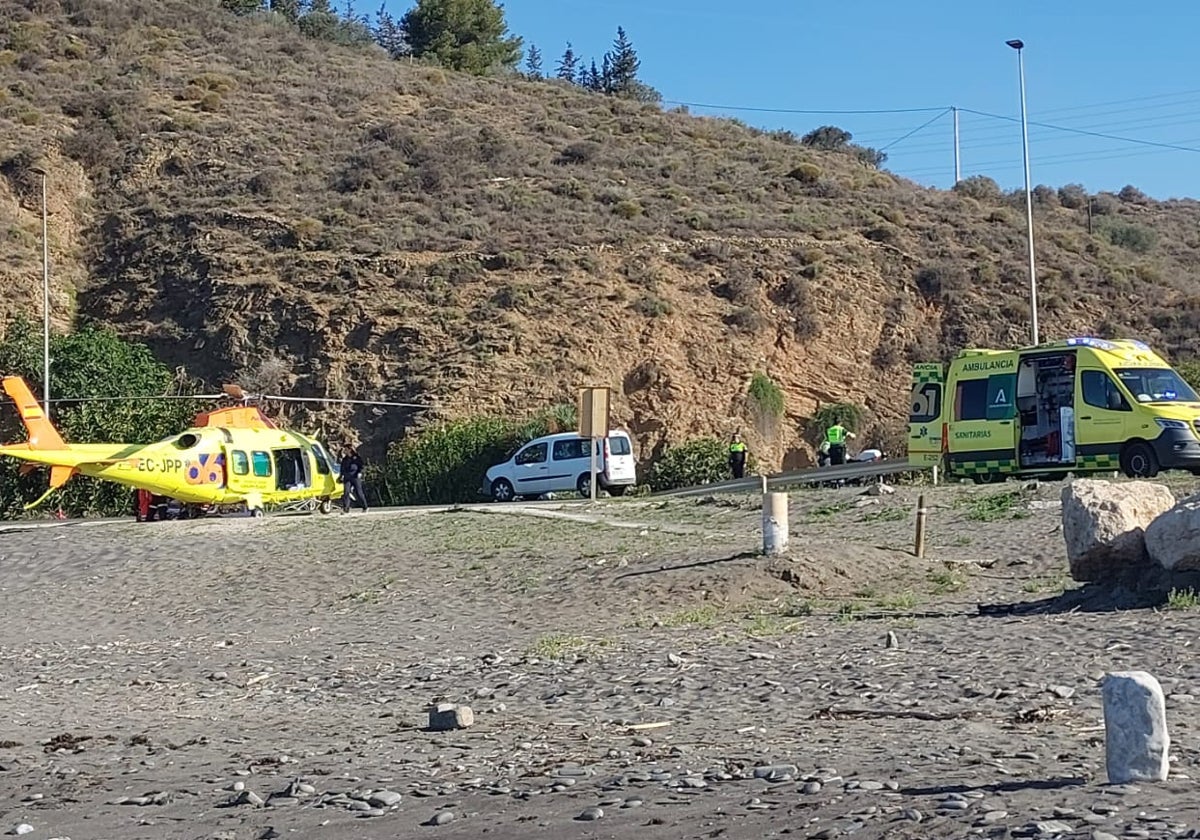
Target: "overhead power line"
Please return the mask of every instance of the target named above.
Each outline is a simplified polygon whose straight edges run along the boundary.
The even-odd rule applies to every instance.
[[[1174,151],[1169,149],[1141,149],[1132,151],[1059,154],[1037,158],[1038,168],[1057,168],[1066,164],[1122,159],[1168,154]],[[1022,160],[1018,157],[992,160],[973,163],[964,166],[964,174],[984,174],[998,170],[1017,170],[1023,168]],[[897,173],[909,177],[918,177],[945,173],[948,168],[944,166],[924,166],[911,168]],[[1189,142],[1200,142],[1199,139]]]
[[[1188,123],[1200,117],[1200,108],[1194,106],[1186,110],[1177,110],[1166,113],[1146,114],[1137,117],[1114,120],[1092,120],[1082,115],[1075,118],[1085,120],[1079,123],[1057,122],[1054,124],[1069,128],[1100,131],[1112,133],[1114,129],[1133,128],[1141,129],[1165,127]],[[964,116],[972,117],[966,122],[977,127],[972,129],[971,136],[976,140],[992,140],[1011,137],[1011,129],[996,125],[995,121],[966,114],[964,108]],[[889,129],[855,135],[864,142],[871,140],[877,141],[894,134],[894,129]],[[1053,131],[1045,129],[1033,132],[1030,137],[1052,133]]]
[[[912,136],[939,120],[947,114],[951,112],[952,108],[946,108],[932,118],[893,141],[880,147],[879,151],[884,151]]]
[[[883,109],[809,109],[728,105],[663,99],[664,104],[715,110],[806,115],[874,115],[940,112],[948,109],[952,106],[938,106]],[[1172,103],[1160,105],[1145,105],[1149,101],[1200,95],[1200,88],[1183,91],[1106,101],[1047,110],[1040,113],[1050,116],[1071,113],[1116,105],[1139,103],[1139,107],[1106,113],[1124,113],[1166,107],[1181,103]],[[963,112],[969,109],[960,108]]]
[[[1186,110],[1200,97],[1200,89],[1112,100],[1043,111],[1038,115],[1061,116],[1061,120],[1050,122],[1035,120],[1027,122],[1040,143],[1059,144],[1069,135],[1138,146],[1144,150],[1112,153],[1097,149],[1037,156],[1038,167],[1057,168],[1070,164],[1175,152],[1200,153],[1200,140],[1162,141],[1113,133],[1113,129],[1135,128],[1143,130],[1193,125],[1198,122],[1195,111]],[[813,109],[725,105],[665,99],[666,104],[706,110],[816,116],[873,116],[932,114],[928,119],[878,146],[878,142],[895,134],[882,128],[855,134],[855,142],[875,146],[880,152],[902,147],[901,157],[924,156],[951,152],[951,138],[928,137],[916,144],[907,143],[956,109],[952,107],[923,107],[867,109]],[[959,153],[1003,148],[1005,133],[985,126],[988,120],[1019,124],[1020,118],[958,106],[957,111],[975,125],[958,145]],[[1020,168],[1020,162],[995,160],[963,165],[964,173],[975,174],[997,168],[1004,170]],[[905,171],[893,162],[893,171],[903,176],[914,177],[944,173],[945,167],[922,166]]]
[[[1030,121],[1029,125],[1087,136],[1176,150],[1196,153],[1200,153],[1200,148],[1158,142],[1126,137],[1081,129]],[[1014,122],[1020,122],[1019,118],[993,114],[960,107],[960,111],[990,118]]]
[[[1011,131],[998,135],[994,132],[970,129],[964,132],[964,140],[959,147],[964,151],[1005,148],[1011,146]],[[1200,124],[1200,113],[1190,119],[1170,120],[1165,122],[1149,121],[1134,123],[1119,123],[1102,127],[1108,129],[1124,125],[1135,126],[1144,129],[1157,129]],[[926,140],[919,144],[905,146],[908,153],[930,152],[943,152],[953,140],[948,137]],[[1036,140],[1040,145],[1055,144],[1070,141],[1074,138],[1047,128],[1031,133],[1031,141]],[[1192,141],[1178,141],[1182,143]]]
[[[867,115],[880,114],[925,113],[949,110],[948,106],[941,107],[894,109],[817,110],[807,109],[776,108],[707,104],[664,99],[662,103],[692,108],[701,108],[715,110],[775,113],[806,115]]]

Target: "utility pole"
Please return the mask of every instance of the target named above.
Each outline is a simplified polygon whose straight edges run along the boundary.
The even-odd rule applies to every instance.
[[[1027,222],[1032,325],[1032,343],[1035,347],[1039,342],[1036,275],[1033,230],[1032,203],[1025,87],[1023,64],[1023,41],[1016,39],[1005,42],[1009,46],[1018,52],[1022,122],[1026,201],[1027,207]]]
[[[44,321],[43,350],[43,412],[49,421],[51,413],[50,395],[50,312],[47,203],[47,172],[43,166],[35,170],[41,175],[42,199],[42,233],[43,255],[43,317]]]
[[[961,180],[960,155],[959,115],[957,107],[952,107],[953,123],[954,159],[954,175],[956,186]]]

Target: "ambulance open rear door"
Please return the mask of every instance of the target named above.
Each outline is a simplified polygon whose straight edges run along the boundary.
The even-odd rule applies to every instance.
[[[946,422],[943,416],[945,367],[938,363],[922,363],[914,365],[910,404],[908,451],[908,462],[915,467],[929,467],[941,464],[945,447]]]

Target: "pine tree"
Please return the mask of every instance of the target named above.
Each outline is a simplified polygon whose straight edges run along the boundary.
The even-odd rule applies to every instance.
[[[600,73],[596,78],[596,91],[608,94],[614,93],[614,82],[612,62],[610,55],[606,53],[603,57],[602,62],[602,69]],[[595,66],[593,62],[593,74],[595,74]]]
[[[301,7],[300,0],[269,0],[269,7],[271,11],[279,14],[288,20],[293,23],[297,22],[301,13]]]
[[[263,6],[262,0],[221,0],[220,6],[239,15],[247,15],[261,10]]]
[[[562,79],[574,83],[577,76],[578,59],[573,50],[571,43],[569,41],[565,51],[559,62],[556,72],[557,78]]]
[[[526,66],[527,76],[531,79],[541,79],[543,76],[542,63],[542,57],[540,51],[535,44],[531,44],[526,56]]]
[[[594,59],[590,63],[590,68],[586,68],[580,75],[579,85],[592,92],[603,92],[603,78],[596,65]]]
[[[498,67],[514,68],[521,59],[522,38],[509,36],[502,8],[492,0],[417,0],[416,5],[403,15],[401,25],[414,56],[432,56],[444,67],[481,75]]]
[[[607,88],[609,92],[619,95],[629,95],[635,92],[638,81],[637,74],[640,68],[640,61],[622,26],[617,28],[617,38],[614,42],[613,51],[604,57],[610,68]]]
[[[376,14],[376,21],[372,31],[373,38],[394,60],[411,54],[411,50],[405,38],[403,30],[397,21],[387,10],[386,5],[382,5]]]

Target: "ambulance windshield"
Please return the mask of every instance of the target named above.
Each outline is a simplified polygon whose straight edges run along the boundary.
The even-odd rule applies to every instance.
[[[1200,398],[1188,384],[1171,368],[1122,368],[1115,370],[1121,381],[1138,402],[1200,402]]]

